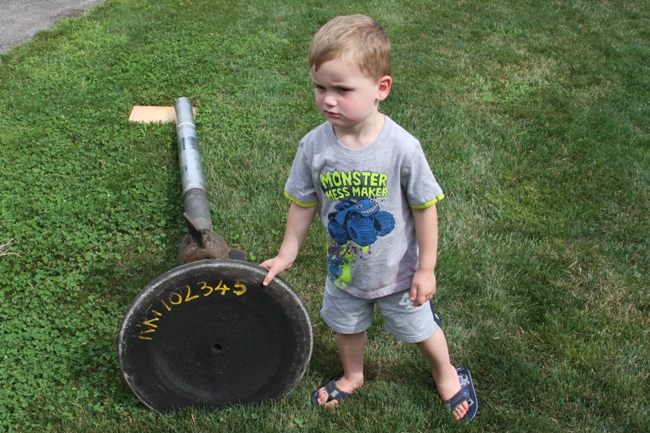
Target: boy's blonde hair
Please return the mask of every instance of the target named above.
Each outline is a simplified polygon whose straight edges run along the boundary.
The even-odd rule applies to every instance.
[[[381,26],[370,17],[363,15],[353,15],[349,16],[339,16],[326,23],[316,34],[312,40],[309,53],[309,66],[315,70],[319,69],[321,65],[327,61],[342,58],[355,62],[365,76],[378,81],[382,76],[390,75],[390,45],[387,35]]]

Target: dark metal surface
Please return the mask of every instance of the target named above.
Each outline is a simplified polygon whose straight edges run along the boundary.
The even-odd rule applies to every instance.
[[[202,229],[196,225],[190,216],[184,212],[188,232],[181,241],[178,251],[178,259],[181,264],[185,264],[205,259],[216,259],[231,258],[241,260],[246,260],[246,255],[245,251],[229,247],[221,236],[212,230]]]
[[[162,275],[145,287],[134,300],[123,321],[119,336],[119,359],[125,379],[138,398],[151,409],[161,412],[189,406],[218,407],[240,403],[251,403],[283,398],[298,384],[305,372],[311,356],[313,340],[311,322],[302,301],[282,278],[276,278],[267,288],[261,285],[267,271],[257,265],[235,260],[203,260],[178,267]]]

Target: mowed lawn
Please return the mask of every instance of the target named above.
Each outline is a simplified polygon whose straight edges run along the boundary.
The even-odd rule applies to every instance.
[[[0,58],[0,431],[195,432],[332,432],[647,432],[650,425],[650,48],[650,2],[613,0],[535,2],[510,0],[424,1],[108,0],[81,17],[64,20]],[[275,255],[282,239],[288,206],[282,190],[300,137],[323,121],[315,108],[306,57],[311,36],[334,15],[368,13],[385,27],[393,46],[393,90],[380,109],[419,139],[447,198],[439,204],[440,238],[435,306],[442,319],[454,364],[471,369],[480,401],[480,413],[468,426],[455,423],[436,394],[427,364],[414,346],[400,343],[384,331],[379,315],[369,333],[365,386],[337,410],[312,409],[309,397],[314,388],[341,374],[334,335],[318,316],[325,276],[325,231],[315,223],[295,267],[283,274],[305,303],[314,326],[314,352],[306,375],[284,400],[212,410],[196,408],[164,415],[153,413],[137,399],[122,377],[116,345],[118,330],[131,301],[150,281],[178,265],[175,253],[185,232],[174,124],[128,122],[133,105],[171,106],[179,96],[188,96],[197,108],[196,124],[214,225],[230,246],[245,249],[254,264]]]

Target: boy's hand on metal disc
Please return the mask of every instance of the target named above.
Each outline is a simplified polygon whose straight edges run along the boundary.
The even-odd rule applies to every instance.
[[[267,260],[259,265],[269,271],[263,281],[263,286],[268,286],[271,282],[275,276],[288,269],[292,266],[293,262],[288,262],[282,259],[278,255],[272,259]]]

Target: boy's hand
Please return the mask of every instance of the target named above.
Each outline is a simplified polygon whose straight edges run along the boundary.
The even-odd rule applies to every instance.
[[[290,206],[287,218],[287,223],[284,238],[279,252],[277,256],[260,264],[261,266],[269,271],[262,284],[267,287],[276,275],[292,267],[293,263],[310,228],[318,208],[317,206],[307,207],[302,207],[293,202]]]
[[[420,306],[432,299],[432,297],[436,292],[436,279],[433,271],[429,271],[417,270],[413,278],[410,294],[410,299],[415,306]]]
[[[294,261],[287,261],[283,259],[279,256],[277,256],[272,259],[267,260],[260,264],[261,266],[269,271],[267,275],[263,281],[263,286],[268,286],[271,282],[275,276],[286,270],[290,269]]]

